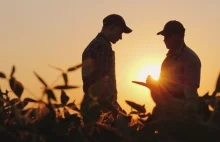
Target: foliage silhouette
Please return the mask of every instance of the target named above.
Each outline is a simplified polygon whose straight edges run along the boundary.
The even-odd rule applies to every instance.
[[[49,86],[35,71],[34,74],[44,87],[42,94],[42,99],[44,95],[48,96],[46,102],[43,99],[37,100],[30,98],[25,98],[21,101],[21,97],[25,88],[22,83],[15,78],[15,73],[16,69],[13,65],[9,78],[2,72],[0,72],[0,79],[5,79],[9,81],[10,89],[3,92],[0,87],[0,136],[7,141],[30,142],[30,141],[41,142],[65,142],[76,141],[85,142],[89,141],[100,142],[104,141],[105,142],[115,141],[120,142],[138,142],[147,141],[151,142],[166,141],[215,141],[219,141],[220,123],[220,97],[217,95],[220,91],[220,73],[216,83],[216,87],[212,94],[208,92],[202,96],[200,96],[200,107],[198,115],[201,121],[200,123],[195,123],[190,121],[164,120],[157,120],[153,118],[154,114],[148,113],[145,108],[145,106],[131,101],[126,100],[126,102],[131,108],[131,112],[127,113],[123,110],[119,110],[112,105],[107,99],[99,99],[95,96],[91,95],[91,99],[95,102],[93,106],[97,104],[109,111],[105,112],[100,112],[100,116],[97,121],[84,125],[80,110],[75,103],[75,100],[69,103],[69,97],[65,90],[80,88],[74,85],[69,85],[68,73],[76,70],[80,68],[81,64],[77,65],[69,68],[65,71],[61,68],[50,66],[60,71],[63,79],[63,85],[59,85]],[[60,103],[57,102],[57,96],[54,92],[55,89],[60,90]],[[91,107],[89,110],[93,113],[100,111],[98,108]],[[37,104],[37,107],[24,108],[30,103]],[[9,93],[14,93],[17,97],[10,100]],[[210,106],[213,110],[209,110]],[[70,110],[74,111],[71,114]]]

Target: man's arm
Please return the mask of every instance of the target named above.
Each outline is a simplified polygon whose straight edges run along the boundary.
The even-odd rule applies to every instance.
[[[200,84],[201,65],[201,64],[199,60],[195,60],[190,62],[186,64],[185,63],[184,70],[184,94],[187,100],[185,102],[184,107],[183,107],[185,111],[188,115],[188,116],[196,118],[197,110],[198,112],[200,102],[198,98],[198,94],[197,89],[199,88]]]
[[[93,43],[90,48],[85,54],[83,58],[82,65],[82,74],[83,80],[87,82],[88,80],[91,84],[92,83],[103,78],[105,75],[108,69],[108,64],[107,60],[108,50],[107,52],[104,46],[99,42],[95,42],[97,43]]]
[[[175,99],[168,91],[164,85],[159,82],[161,81],[157,81],[155,80],[150,76],[149,75],[146,81],[146,87],[147,87],[151,90],[151,94],[152,98],[155,102],[156,103],[168,108],[169,109],[173,108],[172,107],[171,105],[173,105],[178,109],[177,107],[181,107],[184,103],[184,102],[178,99]]]
[[[194,61],[193,61],[189,63],[186,63],[184,66],[184,94],[186,98],[190,100],[191,99],[196,99],[198,96],[197,89],[199,88],[200,84],[201,65],[200,61],[196,61],[198,60]]]
[[[106,93],[109,92],[111,88],[108,87],[108,75],[110,64],[109,65],[110,52],[106,46],[105,48],[105,44],[99,42],[94,45],[93,46],[90,51],[91,57],[87,58],[83,60],[83,75],[85,82],[89,82],[90,86],[88,86],[89,88],[90,94],[94,97],[102,98],[103,96],[108,97],[110,97],[111,96]]]
[[[101,43],[101,48],[97,54],[96,59],[96,68],[97,66],[96,74],[98,77],[100,83],[99,87],[101,91],[100,94],[100,99],[105,99],[111,102],[114,100],[116,94],[111,93],[113,92],[111,87],[110,84],[110,80],[112,80],[112,78],[110,78],[110,73],[112,69],[113,59],[112,51],[111,47],[110,47],[104,43]]]

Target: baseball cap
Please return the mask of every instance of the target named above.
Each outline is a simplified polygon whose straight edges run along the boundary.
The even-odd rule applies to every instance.
[[[108,25],[113,24],[121,26],[123,28],[123,32],[126,33],[131,33],[132,32],[132,28],[131,30],[126,24],[125,21],[122,16],[121,16],[117,14],[111,14],[109,15],[103,19],[103,25]]]
[[[157,33],[157,35],[162,35],[164,36],[173,34],[178,33],[184,34],[185,33],[185,29],[183,25],[178,21],[174,20],[170,20],[172,21],[168,21],[165,25],[163,30]]]

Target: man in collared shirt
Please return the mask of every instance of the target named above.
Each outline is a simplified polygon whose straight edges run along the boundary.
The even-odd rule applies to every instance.
[[[197,89],[199,88],[200,82],[201,63],[199,58],[195,52],[186,45],[184,41],[185,29],[183,25],[178,21],[174,20],[166,23],[163,30],[156,34],[164,36],[164,42],[166,46],[169,50],[166,57],[162,63],[160,77],[159,81],[155,81],[149,76],[146,82],[151,90],[151,95],[157,106],[155,108],[153,112],[159,112],[155,114],[164,114],[164,116],[178,116],[182,117],[182,111],[191,118],[192,115],[195,119],[197,109],[199,108],[198,94]]]
[[[101,113],[101,110],[104,111],[106,110],[100,104],[100,102],[108,102],[118,109],[121,109],[117,101],[117,90],[116,86],[115,65],[115,54],[112,48],[111,43],[115,44],[118,40],[122,40],[122,33],[131,33],[132,31],[126,24],[123,18],[119,15],[115,14],[111,14],[103,19],[103,26],[101,31],[89,44],[84,51],[82,55],[82,75],[83,85],[84,97],[81,104],[81,113],[83,117],[85,123],[89,121],[96,121]]]

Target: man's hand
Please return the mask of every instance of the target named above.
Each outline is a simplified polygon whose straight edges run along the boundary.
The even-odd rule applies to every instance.
[[[132,82],[146,87],[151,90],[152,89],[156,87],[157,83],[157,81],[153,79],[154,78],[150,75],[149,74],[146,80],[146,82],[134,81],[132,81]]]
[[[151,91],[156,91],[157,90],[158,86],[158,82],[154,79],[153,78],[151,75],[148,75],[146,81],[146,86],[148,86],[148,87]],[[156,90],[155,90],[155,89],[156,89]]]
[[[106,76],[101,79],[93,83],[89,88],[89,96],[94,100],[103,99],[112,100],[109,98],[112,98],[111,94],[110,96],[109,93],[111,88],[109,88],[109,76]]]

